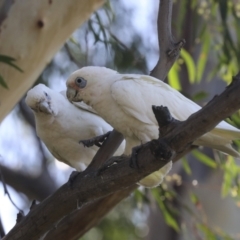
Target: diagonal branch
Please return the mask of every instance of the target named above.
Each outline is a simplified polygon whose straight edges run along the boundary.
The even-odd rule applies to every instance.
[[[5,183],[14,188],[16,191],[21,192],[28,196],[28,198],[32,199],[36,199],[39,201],[41,201],[50,195],[55,191],[56,191],[57,187],[56,183],[51,180],[49,173],[45,172],[42,172],[39,176],[35,177],[32,177],[27,175],[20,171],[16,171],[8,168],[8,167],[1,165],[0,164],[1,171],[4,177]]]
[[[103,165],[105,161],[111,157],[116,151],[124,139],[123,135],[117,131],[115,130],[113,130],[108,137],[104,142],[102,146],[98,151],[91,162],[88,167],[88,170],[93,171],[95,170],[96,171]]]
[[[133,185],[128,188],[117,192],[107,197],[88,204],[84,207],[79,210],[75,211],[71,214],[62,219],[58,224],[57,227],[50,230],[44,238],[44,240],[60,239],[64,239],[73,240],[78,239],[91,228],[100,222],[100,221],[107,213],[111,211],[114,206],[116,206],[116,202],[119,202],[125,198],[130,195],[131,192],[137,188],[137,185]],[[82,220],[84,216],[84,221]],[[97,214],[97,219],[96,217]]]
[[[2,183],[4,191],[4,195],[5,193],[8,197],[13,206],[22,214],[23,214],[23,210],[20,209],[15,203],[12,199],[12,198],[7,188],[6,183],[4,179],[4,177],[2,173],[1,166],[0,169],[0,179]]]
[[[79,174],[74,182],[70,185],[66,183],[50,197],[45,200],[29,212],[27,216],[23,217],[22,221],[13,228],[4,239],[9,239],[13,240],[21,238],[24,239],[37,239],[43,235],[49,228],[63,217],[71,212],[84,205],[113,193],[120,189],[124,189],[129,187],[141,179],[164,166],[168,162],[177,158],[178,154],[182,154],[190,149],[192,142],[215,127],[219,122],[232,114],[240,108],[240,100],[239,96],[240,88],[240,73],[233,78],[233,82],[229,85],[221,95],[216,97],[203,108],[189,117],[186,121],[180,122],[176,125],[175,121],[173,128],[165,127],[161,129],[167,129],[167,133],[163,133],[164,137],[154,140],[142,145],[138,153],[138,161],[139,169],[134,169],[129,167],[129,157],[114,157],[122,161],[110,167],[100,173],[85,171]]]

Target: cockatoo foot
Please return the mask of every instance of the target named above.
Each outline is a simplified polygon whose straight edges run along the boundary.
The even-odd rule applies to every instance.
[[[139,168],[138,161],[138,156],[137,158],[138,153],[142,146],[137,146],[133,148],[132,149],[132,154],[130,160],[129,166],[132,168]]]
[[[79,141],[80,144],[81,142],[84,146],[85,147],[91,147],[95,145],[99,147],[101,147],[103,143],[108,137],[111,132],[110,130],[109,132],[108,132],[105,134],[92,138],[93,139],[83,140]]]
[[[109,159],[100,167],[99,171],[98,169],[98,173],[99,173],[105,170],[109,167],[110,167],[114,164],[117,164],[122,161],[122,159],[118,157],[119,158],[113,157]]]
[[[77,171],[73,171],[70,175],[68,182],[68,183],[71,188],[73,186],[73,182],[75,181],[77,177],[77,176],[81,173]]]

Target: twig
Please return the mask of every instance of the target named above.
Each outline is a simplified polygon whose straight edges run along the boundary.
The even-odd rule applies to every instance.
[[[0,239],[5,236],[5,232],[3,226],[1,218],[0,219]]]
[[[89,53],[88,39],[88,35],[89,31],[87,28],[85,34],[84,38],[86,46],[85,51],[86,51],[85,56],[85,63],[86,67],[88,65],[88,61],[89,55],[88,57]]]
[[[25,97],[21,99],[18,105],[19,105],[19,108],[22,115],[26,121],[32,128],[34,132],[34,136],[38,144],[39,151],[41,154],[42,171],[47,171],[47,158],[44,153],[44,149],[42,143],[40,139],[37,135],[36,130],[36,126],[34,116],[32,112],[27,106],[25,102]]]
[[[3,185],[4,191],[4,195],[5,193],[8,197],[13,206],[21,213],[24,214],[23,210],[20,209],[14,202],[11,197],[10,193],[8,191],[7,186],[5,182],[4,177],[1,170],[1,166],[0,168],[0,175],[1,181]]]
[[[55,191],[56,191],[58,187],[56,184],[51,178],[48,172],[44,171],[40,175],[36,177],[32,177],[25,174],[21,171],[15,171],[5,166],[1,165],[0,164],[1,171],[4,176],[5,183],[10,186],[14,188],[16,191],[21,192],[28,196],[28,198],[32,199],[36,199],[39,201],[41,201],[50,195]]]
[[[80,63],[72,53],[67,43],[65,43],[64,46],[66,50],[71,61],[75,63],[80,69],[82,66]]]
[[[156,65],[153,70],[152,69],[151,75],[159,79],[164,80],[166,77],[169,71],[176,60],[179,56],[180,51],[185,42],[185,40],[184,39],[179,42],[175,43],[173,38],[171,29],[172,15],[172,0],[160,0],[159,3],[158,22],[157,20],[158,30],[159,50],[160,54],[159,59]]]

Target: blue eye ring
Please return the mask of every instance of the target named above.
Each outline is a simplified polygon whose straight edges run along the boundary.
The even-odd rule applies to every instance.
[[[77,77],[75,80],[75,84],[80,88],[84,88],[87,84],[87,82],[84,78],[80,77]]]

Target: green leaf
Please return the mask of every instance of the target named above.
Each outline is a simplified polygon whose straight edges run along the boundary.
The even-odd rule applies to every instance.
[[[8,87],[3,77],[0,75],[0,85],[7,89],[8,89]]]
[[[199,82],[201,81],[204,71],[208,57],[208,55],[210,47],[210,35],[209,33],[205,33],[202,39],[203,39],[203,43],[202,50],[198,59],[196,66],[196,81]]]
[[[4,62],[15,61],[15,59],[9,56],[4,55],[0,55],[0,62]]]
[[[0,62],[2,62],[11,66],[18,70],[18,71],[22,72],[24,71],[12,62],[15,61],[15,59],[11,57],[4,55],[0,55]]]
[[[104,4],[103,8],[105,12],[109,22],[111,23],[113,21],[114,17],[114,12],[111,6],[110,1],[108,1]]]
[[[205,92],[203,91],[201,91],[197,93],[192,97],[192,100],[196,102],[204,99],[209,95]]]
[[[231,118],[234,122],[235,123],[239,126],[240,126],[240,117],[239,112],[236,113],[231,116]]]
[[[168,81],[170,85],[171,86],[177,90],[181,90],[181,86],[180,81],[178,74],[178,69],[179,67],[177,62],[175,62],[175,63],[170,70],[168,74]]]
[[[69,42],[73,43],[73,44],[78,46],[79,47],[80,47],[79,44],[76,39],[72,36],[69,38]]]
[[[198,229],[202,231],[205,236],[204,240],[205,239],[210,240],[218,240],[218,238],[206,225],[202,224],[197,224]]]
[[[188,175],[191,175],[192,173],[191,169],[186,158],[184,157],[183,156],[182,161],[183,168]]]
[[[182,49],[180,53],[180,54],[184,61],[186,65],[188,73],[188,75],[190,83],[194,83],[196,76],[196,69],[194,61],[190,54],[184,49]]]
[[[18,70],[18,71],[23,72],[23,70],[13,63],[11,62],[4,62],[7,64],[13,67]]]
[[[223,22],[224,24],[226,21],[228,12],[227,1],[225,0],[220,0],[218,1],[219,5],[220,15]]]
[[[217,167],[217,163],[214,160],[203,153],[197,150],[193,150],[195,151],[192,151],[192,153],[199,161],[212,168],[216,168]]]
[[[222,167],[224,171],[223,181],[222,188],[222,196],[225,197],[233,190],[236,190],[238,187],[239,189],[238,183],[239,182],[235,180],[238,179],[240,172],[240,168],[235,162],[234,158],[230,156],[228,156],[226,163],[223,164]]]
[[[191,192],[190,195],[191,202],[195,205],[196,205],[200,202],[196,194]]]
[[[161,209],[162,213],[167,224],[172,227],[175,231],[179,232],[180,230],[180,229],[177,222],[174,217],[168,210],[164,204],[163,198],[162,200],[161,198],[158,191],[154,189],[153,188],[152,193],[153,195],[158,204],[160,209]]]

